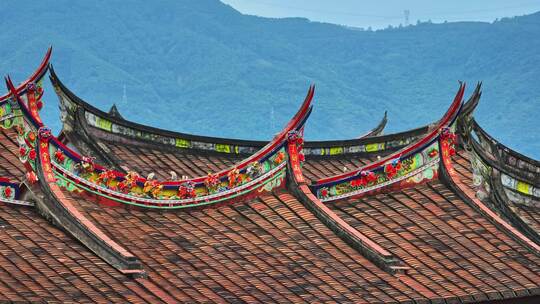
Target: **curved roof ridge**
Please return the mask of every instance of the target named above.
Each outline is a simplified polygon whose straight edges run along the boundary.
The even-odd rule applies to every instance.
[[[108,263],[116,268],[124,274],[142,276],[146,275],[141,263],[132,253],[113,240],[77,209],[72,202],[72,198],[66,197],[52,174],[52,166],[50,162],[50,157],[47,152],[49,143],[40,137],[40,143],[36,145],[39,155],[36,167],[38,177],[41,181],[39,184],[43,192],[47,194],[42,203],[47,205],[48,212],[61,226]],[[48,167],[50,172],[45,171]]]
[[[491,222],[505,231],[515,239],[524,245],[539,257],[540,255],[540,245],[537,244],[514,227],[492,210],[478,198],[472,190],[467,188],[464,183],[459,177],[453,166],[449,151],[443,147],[441,153],[442,164],[441,167],[441,179],[453,190],[459,195],[461,199],[468,203],[489,219]]]
[[[478,123],[474,118],[472,121],[472,131],[478,138],[483,147],[489,146],[491,158],[486,156],[487,151],[480,149],[479,153],[483,155],[485,159],[498,169],[505,173],[529,183],[538,187],[540,187],[540,161],[528,157],[508,147],[488,134]]]
[[[411,154],[435,141],[435,139],[439,136],[442,129],[449,126],[457,117],[462,105],[462,100],[465,88],[465,84],[460,82],[459,88],[455,96],[453,101],[444,115],[438,122],[436,126],[428,133],[413,143],[381,159],[367,165],[360,167],[355,170],[336,175],[334,176],[321,179],[315,182],[315,186],[320,187],[328,184],[353,178],[363,171],[372,170],[384,165],[388,162],[397,159],[399,160],[403,156]]]
[[[15,88],[15,92],[20,95],[25,93],[29,84],[37,82],[43,78],[47,71],[49,67],[49,63],[52,52],[52,46],[48,48],[48,49],[42,61],[38,67],[31,76],[24,81]],[[0,103],[8,99],[12,94],[9,90],[5,95],[0,96]]]
[[[516,212],[515,208],[512,208],[512,203],[514,203],[506,193],[505,190],[506,186],[502,182],[501,177],[501,173],[494,169],[491,173],[491,177],[488,181],[490,185],[490,188],[494,195],[492,196],[497,203],[497,207],[501,210],[503,215],[507,217],[514,226],[521,231],[535,242],[540,245],[540,231],[537,231],[523,220],[521,216]]]
[[[57,91],[57,94],[62,93],[79,107],[105,121],[127,128],[132,128],[135,130],[170,138],[176,138],[207,143],[225,144],[235,146],[246,147],[250,147],[252,151],[265,145],[268,141],[223,138],[198,135],[184,133],[152,127],[127,120],[123,118],[116,117],[93,106],[79,97],[63,84],[51,65],[50,72],[50,78]],[[312,141],[307,141],[305,146],[306,154],[318,154],[310,151],[337,146],[343,146],[348,147],[400,140],[407,138],[415,138],[428,131],[428,126],[421,127],[407,131],[384,135],[381,134],[388,121],[387,116],[387,111],[378,125],[369,132],[360,138],[344,140]],[[106,131],[123,136],[127,136],[119,131],[115,132],[114,127],[108,126]],[[67,112],[67,107],[63,107],[62,110]],[[89,123],[87,117],[85,117],[85,123]],[[63,102],[62,97],[59,102]]]
[[[535,227],[533,223],[525,220],[520,212],[521,206],[540,206],[540,189],[529,176],[535,177],[534,170],[534,165],[519,159],[515,159],[515,163],[511,165],[504,161],[508,159],[504,154],[508,152],[501,143],[495,140],[472,119],[469,123],[468,134],[465,134],[467,148],[472,156],[471,163],[478,186],[476,190],[479,197],[488,199],[488,207],[501,214],[513,226],[540,246],[540,232]],[[526,171],[529,170],[530,176]]]
[[[45,213],[77,239],[103,259],[124,274],[140,275],[144,277],[145,273],[139,260],[130,252],[118,244],[105,234],[81,213],[76,208],[69,199],[65,197],[56,182],[50,159],[49,148],[49,142],[52,136],[50,129],[44,127],[37,113],[29,111],[26,105],[24,104],[9,77],[6,77],[6,84],[11,95],[24,113],[24,121],[29,120],[27,125],[23,121],[23,134],[29,134],[37,131],[37,136],[29,136],[23,140],[32,148],[36,155],[28,160],[25,164],[28,171],[34,172],[38,177],[29,183],[40,181],[38,186],[42,192],[47,194],[43,197],[33,194],[33,199],[38,201],[40,210]]]
[[[388,120],[387,115],[387,111],[385,111],[383,117],[377,126],[373,128],[373,129],[362,135],[357,138],[360,139],[378,136],[382,135],[387,124]]]
[[[232,139],[207,136],[203,136],[167,130],[149,126],[130,121],[119,117],[116,117],[93,106],[76,95],[62,83],[51,64],[50,73],[50,79],[54,86],[69,97],[74,102],[79,106],[92,113],[115,123],[136,129],[165,136],[176,137],[180,137],[191,140],[199,140],[205,142],[212,142],[226,144],[236,144],[256,147],[263,146],[268,142],[254,140]]]
[[[279,134],[275,136],[273,140],[269,142],[261,149],[256,153],[250,156],[239,163],[236,164],[229,169],[220,171],[216,173],[219,177],[224,176],[231,170],[235,168],[238,169],[243,169],[251,162],[265,156],[265,154],[270,152],[286,139],[286,136],[289,131],[299,128],[304,125],[304,124],[311,112],[311,104],[314,94],[315,86],[310,86],[310,87],[304,101],[298,111]],[[83,159],[78,154],[65,146],[58,141],[55,142],[64,150],[75,155],[76,158]],[[204,176],[187,180],[182,182],[192,181],[195,182],[200,182],[204,180]],[[107,169],[98,167],[102,171]]]
[[[280,178],[284,179],[285,161],[286,156],[283,149],[288,133],[299,129],[303,127],[312,110],[311,103],[314,95],[315,87],[311,85],[304,100],[298,111],[281,132],[271,141],[256,153],[229,168],[207,176],[177,181],[158,181],[149,176],[145,179],[133,173],[125,174],[94,164],[92,160],[84,157],[64,145],[55,137],[51,135],[49,142],[53,144],[48,154],[57,157],[58,163],[51,162],[51,167],[64,182],[73,184],[92,193],[100,194],[113,201],[135,205],[142,207],[165,208],[180,208],[201,206],[222,201],[246,194]],[[44,128],[37,111],[30,111],[24,103],[16,96],[17,101],[23,114],[32,126],[36,129]],[[178,197],[181,188],[191,183],[189,194],[185,197]],[[124,193],[118,189],[120,183],[126,183],[123,188],[128,190],[129,194]],[[221,191],[221,185],[228,180],[229,187]],[[72,161],[67,165],[65,159],[67,158]],[[149,198],[140,197],[142,194],[151,197]],[[80,176],[83,169],[83,173],[89,177]],[[279,186],[282,182],[278,182],[273,186]],[[134,187],[138,192],[132,193]],[[7,78],[8,85],[12,82]],[[230,181],[233,175],[234,182]],[[174,191],[178,190],[178,195]]]

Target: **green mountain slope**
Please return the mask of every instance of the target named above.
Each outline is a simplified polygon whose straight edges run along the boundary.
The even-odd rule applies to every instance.
[[[499,21],[492,24],[472,22],[437,24],[423,23],[415,26],[371,32],[312,22],[302,18],[272,19],[243,15],[217,0],[105,1],[55,1],[3,0],[0,4],[2,15],[0,22],[0,73],[9,73],[17,80],[23,80],[37,64],[48,45],[54,45],[53,65],[64,83],[84,99],[105,110],[116,102],[125,118],[142,123],[185,132],[227,137],[268,139],[288,120],[301,101],[310,82],[317,85],[315,110],[308,124],[306,136],[311,139],[349,138],[361,134],[376,124],[385,110],[389,111],[388,131],[400,131],[428,123],[442,115],[458,87],[457,80],[468,81],[469,93],[477,80],[484,81],[484,94],[477,113],[480,123],[494,136],[515,149],[533,157],[540,158],[540,41],[540,13]],[[59,129],[56,99],[49,89],[44,112],[45,120]],[[122,102],[124,85],[128,102]]]

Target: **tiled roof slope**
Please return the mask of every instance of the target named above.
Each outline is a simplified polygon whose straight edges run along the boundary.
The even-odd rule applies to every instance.
[[[514,208],[515,206],[515,211],[522,220],[538,233],[540,233],[540,208],[532,206],[529,206],[521,204],[513,204]]]
[[[375,195],[370,197],[340,201],[328,205],[351,225],[400,258],[410,269],[407,273],[424,296],[430,298],[457,298],[468,301],[476,301],[534,294],[540,294],[540,258],[499,229],[442,183],[436,181],[396,193]]]
[[[540,207],[513,202],[511,199],[505,202],[515,214],[537,233],[540,233]],[[477,191],[474,185],[472,167],[471,169],[470,158],[469,153],[463,150],[459,150],[455,158],[455,165],[454,167],[461,177],[465,185],[467,185],[471,191]]]
[[[98,302],[132,303],[160,302],[133,280],[122,274],[99,258],[78,242],[67,235],[60,229],[52,225],[39,215],[34,208],[13,206],[0,203],[0,276],[0,302],[10,301],[47,302],[75,302],[79,303]]]
[[[540,258],[538,246],[474,197],[468,153],[460,150],[452,162],[449,157],[453,127],[449,122],[454,115],[446,114],[439,126],[418,131],[406,139],[393,137],[377,138],[370,142],[335,141],[328,147],[306,148],[307,163],[301,166],[302,129],[284,131],[278,138],[287,145],[287,175],[289,184],[262,193],[262,189],[206,207],[197,205],[181,210],[163,210],[117,204],[103,195],[109,188],[80,192],[75,188],[80,179],[57,183],[51,167],[51,156],[59,152],[48,146],[53,137],[49,129],[41,124],[32,91],[28,100],[15,99],[29,124],[24,127],[38,133],[39,145],[31,146],[39,152],[35,167],[39,180],[34,184],[28,181],[28,199],[35,199],[39,211],[64,229],[58,231],[33,209],[0,204],[0,229],[7,229],[7,237],[0,239],[0,272],[0,301],[121,302],[249,302],[432,303],[461,303],[502,300],[497,303],[530,302],[540,299]],[[191,142],[158,134],[134,133],[105,119],[92,118],[95,126],[84,125],[84,112],[73,112],[70,120],[78,117],[83,136],[69,143],[84,154],[89,149],[117,168],[129,168],[143,174],[153,171],[166,181],[172,169],[179,175],[201,175],[228,167],[251,153],[238,153],[256,147],[246,140],[243,147],[223,138],[224,143],[203,142],[210,139],[191,135]],[[417,149],[422,153],[433,144],[438,145],[432,157],[439,168],[439,179],[400,185],[388,175],[386,180],[397,187],[385,187],[361,197],[351,195],[326,204],[311,192],[302,170],[309,180],[343,173],[343,168],[356,169],[404,146],[429,132],[423,139],[434,138],[435,142]],[[455,113],[460,129],[478,101],[480,86],[475,91],[474,103],[461,104],[464,86],[460,83],[460,89],[448,113]],[[0,159],[7,173],[21,177],[23,171],[12,173],[18,145],[11,141],[12,153]],[[18,92],[7,77],[8,88],[16,96]],[[55,171],[56,178],[65,177],[66,171]],[[235,146],[233,153],[217,153]],[[25,101],[34,108],[29,111],[23,106]],[[465,116],[457,117],[463,104]],[[84,157],[70,159],[84,164]],[[9,144],[5,137],[0,143]],[[66,148],[63,153],[74,153]]]
[[[418,302],[422,299],[433,301],[463,302],[505,299],[539,294],[539,258],[471,206],[448,187],[438,180],[422,186],[391,194],[382,194],[328,204],[331,209],[352,226],[393,254],[410,269],[393,276],[415,291]],[[241,227],[233,228],[230,236],[224,237],[231,227],[218,228],[219,232],[214,232],[213,223],[228,222],[221,216],[229,213],[239,221],[246,210],[258,212],[258,204],[267,202],[264,196],[255,202],[190,212],[197,215],[190,219],[190,229],[196,229],[198,235],[187,241],[183,238],[181,242],[186,246],[195,240],[198,248],[208,248],[201,256],[213,255],[206,242],[222,242],[239,233],[243,234],[245,223]],[[166,214],[161,212],[156,220],[153,213],[100,208],[91,202],[80,200],[81,208],[98,223],[108,223],[101,228],[119,238],[118,242],[124,244],[132,242],[135,236],[127,232],[121,233],[122,225],[134,222],[146,222],[141,230],[154,234],[154,225],[161,229],[166,217],[175,218],[175,223],[184,223],[176,217],[188,217],[185,213]],[[309,180],[335,175],[343,172],[345,167],[350,171],[389,153],[383,150],[376,153],[329,156],[306,156],[307,160],[302,169]],[[159,157],[152,149],[126,149],[117,141],[112,140],[106,143],[110,149],[124,149],[121,164],[133,163],[160,162]],[[149,253],[147,257],[139,256],[142,261],[159,268],[173,265],[166,257],[161,258],[161,262],[152,260]],[[275,221],[287,217],[262,213],[255,218],[269,220],[277,227],[288,227],[290,223],[284,226]],[[327,228],[297,202],[298,206],[292,209],[309,216],[321,227]],[[140,245],[132,245],[131,251],[140,252],[136,246],[151,247],[138,240]],[[344,243],[339,249],[359,254]],[[330,293],[319,299],[312,292],[309,301],[326,299]],[[345,282],[335,279],[335,283],[349,286]],[[128,218],[120,223],[114,219],[123,219],[123,215]],[[353,297],[339,299],[340,301],[357,299]],[[161,242],[169,243],[166,234]],[[168,166],[158,166],[161,171],[166,170]],[[190,263],[198,264],[200,256]],[[207,224],[207,215],[211,216],[210,225]],[[179,250],[173,242],[168,246]],[[224,161],[218,157],[210,162]],[[207,229],[194,228],[201,224]],[[174,224],[165,224],[173,230]],[[209,270],[216,278],[221,276]],[[280,194],[271,197],[279,199]],[[471,179],[465,182],[472,185]],[[235,244],[234,248],[243,249]],[[373,264],[366,260],[364,264]],[[259,302],[265,298],[256,298]],[[243,289],[238,285],[237,291]],[[318,288],[311,283],[310,287]],[[170,275],[171,280],[176,276]]]
[[[182,212],[164,212],[117,208],[106,208],[87,197],[76,199],[80,210],[141,260],[150,280],[165,290],[178,301],[205,301],[218,302],[229,301],[262,302],[317,302],[321,301],[366,303],[387,302],[407,302],[422,296],[395,277],[383,271],[345,243],[310,212],[288,191],[278,191],[252,200],[218,207]]]
[[[0,150],[1,148],[0,157],[0,177],[4,177],[8,178],[13,182],[18,182],[22,181],[25,173],[24,168],[18,158],[18,154],[19,147],[16,141],[17,134],[14,128],[8,129],[4,129],[0,127]]]

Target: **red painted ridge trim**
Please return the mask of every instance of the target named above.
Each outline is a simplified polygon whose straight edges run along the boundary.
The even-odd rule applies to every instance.
[[[18,94],[23,92],[28,84],[35,81],[37,78],[41,76],[48,67],[49,62],[52,52],[52,45],[48,50],[43,59],[40,65],[32,75],[25,81],[18,86],[15,91]],[[9,91],[8,93],[2,96],[0,96],[0,102],[1,102],[7,99],[11,94]]]
[[[273,150],[286,139],[288,132],[298,125],[309,111],[314,94],[315,86],[311,85],[305,98],[300,108],[282,131],[271,141],[263,148],[251,156],[230,168],[221,171],[217,173],[218,177],[226,176],[233,168],[242,169],[252,162],[260,158]],[[195,183],[200,183],[205,180],[206,176],[196,178],[177,182],[159,182],[164,185],[175,185],[191,181]],[[53,140],[61,147],[65,149],[75,156],[82,159],[81,155],[70,149],[63,144],[53,136],[52,136],[51,140]],[[14,88],[10,78],[7,76],[6,81],[10,90],[14,91]],[[37,117],[31,117],[37,121],[39,126],[43,126],[38,112],[36,113]],[[16,98],[21,106],[25,108],[32,115],[24,103],[16,95]],[[117,171],[113,171],[117,177],[123,177],[125,175]],[[108,170],[105,168],[96,164],[95,167],[101,170]],[[139,178],[138,182],[143,182],[147,180],[143,178]]]
[[[457,175],[456,171],[453,167],[452,161],[448,151],[448,146],[444,142],[440,141],[441,153],[441,158],[443,165],[448,173],[452,183],[454,183],[474,204],[488,216],[506,229],[516,237],[532,248],[538,253],[540,253],[540,246],[535,243],[524,235],[519,231],[505,221],[488,207],[481,201],[476,197],[475,193],[466,186],[464,184]]]
[[[302,172],[301,169],[298,152],[297,145],[294,143],[288,143],[288,149],[290,160],[292,171],[297,184],[305,184],[306,182]]]
[[[19,105],[24,108],[27,112],[31,114],[33,119],[35,120],[39,127],[44,126],[41,119],[38,111],[31,111],[26,105],[19,97],[19,96],[14,93],[16,91],[10,77],[8,76],[4,79],[6,80],[6,84],[12,95],[16,98]],[[81,155],[65,145],[59,140],[55,136],[51,136],[50,140],[56,142],[54,143],[63,149],[63,150],[67,151],[76,157],[82,159]],[[107,170],[106,168],[98,164],[94,164],[94,168],[95,167],[101,170]],[[117,171],[113,170],[113,171],[117,177],[123,177],[124,175]]]
[[[354,170],[331,177],[321,179],[315,182],[316,185],[324,184],[336,181],[353,176],[364,170],[370,170],[378,167],[395,158],[408,153],[427,142],[428,142],[438,135],[441,128],[446,125],[458,110],[464,94],[465,84],[460,84],[460,87],[451,105],[443,117],[438,123],[436,128],[425,136],[419,141],[380,160]]]
[[[32,113],[27,106],[21,99],[16,90],[10,77],[6,75],[5,79],[6,85],[10,93],[9,94],[14,97],[19,106],[23,108],[25,111],[23,111],[23,116],[26,110],[26,112],[30,113],[31,118],[35,120],[39,127],[43,126],[43,123],[42,123],[38,113]],[[37,114],[37,118],[33,116]]]
[[[311,85],[307,94],[299,110],[282,131],[271,141],[259,151],[230,168],[221,171],[217,173],[218,177],[226,176],[233,168],[242,169],[254,161],[260,158],[273,150],[286,139],[287,133],[299,124],[308,112],[314,95],[315,86]],[[164,185],[178,185],[190,181],[196,183],[200,183],[205,180],[206,176],[204,176],[178,182],[159,182]],[[52,140],[59,146],[77,157],[82,159],[81,155],[66,146],[53,136]],[[124,177],[125,175],[117,171],[112,170],[117,177]],[[100,170],[107,170],[106,168],[97,164],[93,165]],[[143,182],[147,180],[143,178],[139,178],[138,182]]]
[[[118,192],[93,183],[74,174],[54,163],[51,163],[55,171],[76,184],[84,184],[84,186],[90,188],[94,191],[101,192],[110,199],[117,199],[121,200],[125,203],[131,202],[151,206],[186,206],[195,207],[205,202],[213,202],[219,200],[223,200],[230,196],[234,196],[242,191],[250,192],[254,191],[269,180],[273,178],[284,169],[285,163],[281,164],[255,179],[245,184],[240,185],[233,189],[204,196],[188,199],[162,199],[142,198]],[[250,193],[244,193],[245,196]]]
[[[326,214],[342,228],[348,233],[356,238],[376,253],[388,258],[393,258],[392,254],[350,225],[324,204],[312,193],[307,185],[302,173],[295,143],[289,143],[288,146],[291,165],[293,172],[293,177],[299,186],[298,188],[303,192],[314,205]]]
[[[401,190],[413,187],[440,178],[436,173],[433,178],[429,180],[424,179],[418,183],[414,182],[410,183],[405,182],[410,178],[415,176],[435,166],[439,166],[440,158],[437,158],[425,164],[421,167],[414,170],[403,176],[394,179],[390,181],[385,182],[359,190],[355,190],[338,196],[332,196],[321,200],[325,203],[333,202],[337,200],[358,198],[363,197],[367,195],[385,193],[388,189],[393,190],[392,187],[399,186],[396,188]]]
[[[279,144],[285,140],[288,133],[290,131],[300,122],[301,122],[305,115],[309,110],[310,105],[314,95],[315,86],[311,85],[309,89],[307,94],[300,108],[293,118],[289,122],[283,130],[270,142],[264,147],[260,150],[251,156],[237,164],[236,164],[231,168],[223,170],[217,173],[218,177],[226,176],[225,175],[234,168],[241,169],[245,167],[250,163],[257,160],[262,156],[270,152],[276,148]],[[190,180],[195,183],[204,181],[205,177],[200,177],[196,178]]]
[[[46,179],[45,183],[55,196],[57,200],[63,207],[68,212],[82,225],[89,231],[105,243],[111,248],[116,251],[125,258],[135,258],[135,256],[124,248],[114,241],[85,216],[71,203],[70,199],[67,199],[60,188],[56,183],[56,180],[52,171],[52,165],[50,161],[49,148],[49,143],[47,139],[40,138],[39,142],[40,146],[39,149],[40,165],[44,173]],[[117,269],[124,274],[144,273],[144,269],[136,270],[127,270]]]
[[[28,90],[27,93],[27,99],[28,107],[30,111],[31,114],[34,118],[39,124],[43,124],[43,123],[40,117],[38,108],[37,106],[35,90]]]

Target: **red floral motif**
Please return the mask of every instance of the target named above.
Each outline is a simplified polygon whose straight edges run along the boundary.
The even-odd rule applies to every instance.
[[[117,189],[118,190],[124,193],[130,192],[127,190],[129,190],[127,186],[126,181],[121,181],[123,182],[119,182],[116,187]]]
[[[5,187],[3,193],[4,197],[9,198],[11,197],[12,191],[11,187]]]
[[[297,146],[301,146],[304,144],[304,140],[303,137],[299,136],[296,140],[296,142],[295,142]]]
[[[36,104],[38,110],[41,110],[43,106],[43,103],[40,99]]]
[[[385,165],[384,170],[388,179],[391,179],[396,176],[398,172],[402,169],[402,165],[400,160],[397,160],[397,161]]]
[[[456,154],[456,150],[455,150],[454,146],[449,146],[448,148],[449,156],[454,156]]]
[[[26,155],[27,151],[28,150],[24,147],[20,147],[19,152],[19,153],[21,157]]]
[[[36,134],[33,132],[29,132],[27,136],[28,138],[31,142],[35,141],[36,137]]]
[[[441,132],[441,140],[445,142],[448,146],[449,157],[450,156],[452,156],[456,154],[455,147],[456,142],[457,144],[457,135],[451,132],[450,129],[446,128]]]
[[[274,159],[274,162],[276,165],[282,163],[285,157],[285,153],[282,151],[280,151],[280,153],[279,151]]]
[[[219,180],[217,174],[213,174],[209,173],[204,182],[205,185],[210,193],[212,193],[216,191],[219,184]]]
[[[368,172],[366,176],[367,183],[370,184],[371,184],[377,181],[378,180],[378,176],[373,172]]]
[[[436,149],[431,149],[433,150],[429,151],[428,156],[431,158],[433,158],[437,156],[438,154],[438,150]]]
[[[328,189],[326,188],[322,188],[320,191],[320,193],[321,197],[325,198],[328,197],[329,193]]]
[[[231,189],[238,185],[241,181],[241,176],[239,170],[236,168],[235,168],[229,172],[228,175],[228,183],[229,189]]]
[[[27,172],[26,177],[28,181],[32,184],[35,184],[38,180],[38,179],[37,175],[33,172]]]
[[[35,150],[33,148],[29,153],[28,155],[31,160],[35,160],[37,156],[37,154]]]
[[[63,163],[65,159],[65,155],[64,154],[61,150],[57,150],[55,153],[55,158],[57,162],[62,163]]]
[[[191,182],[187,182],[180,185],[178,191],[178,197],[182,199],[194,198],[196,196],[195,187],[193,183]]]
[[[97,183],[103,184],[108,187],[111,181],[115,179],[116,177],[116,176],[112,170],[107,170],[109,171],[104,171],[100,173],[97,181],[99,182]]]
[[[358,179],[356,179],[351,181],[350,184],[353,187],[364,187],[368,184],[367,183],[366,177],[362,177]]]
[[[387,164],[384,169],[385,172],[388,178],[391,179],[397,174],[397,170],[390,164]]]
[[[304,162],[305,160],[305,155],[303,153],[299,153],[298,156],[299,156],[299,160],[300,162]]]

